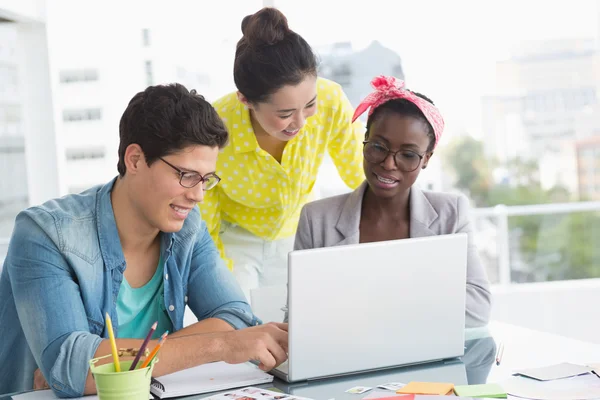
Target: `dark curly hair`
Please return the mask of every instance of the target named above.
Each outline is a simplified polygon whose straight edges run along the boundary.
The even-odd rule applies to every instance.
[[[141,148],[149,166],[160,157],[179,151],[190,145],[199,145],[222,148],[228,143],[228,132],[213,106],[194,90],[188,91],[182,84],[176,84],[151,86],[142,92],[137,93],[129,103],[121,118],[119,128],[120,136],[118,170],[120,176],[124,176],[126,172],[124,158],[127,147],[132,144],[138,144]]]

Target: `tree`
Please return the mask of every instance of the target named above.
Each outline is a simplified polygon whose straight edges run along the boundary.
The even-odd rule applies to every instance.
[[[600,214],[594,212],[519,216],[509,218],[509,230],[512,238],[516,238],[515,245],[511,250],[511,265],[515,266],[518,259],[525,265],[524,270],[513,271],[513,280],[524,281],[555,280],[600,277],[600,250],[596,250],[600,241]],[[479,207],[500,205],[524,205],[566,202],[570,200],[570,193],[565,188],[557,187],[545,191],[540,185],[538,165],[534,161],[516,158],[501,166],[485,157],[483,144],[472,137],[462,137],[451,142],[442,156],[446,164],[450,166],[455,176],[455,185],[469,195]],[[506,182],[494,183],[493,172],[495,166],[500,167],[507,171],[508,178]]]
[[[483,143],[469,136],[463,136],[451,142],[446,150],[442,155],[443,160],[450,165],[455,175],[455,186],[468,194],[474,201],[476,205],[481,206],[485,205],[487,195],[491,189],[492,183],[492,172],[491,163],[489,159],[485,157]]]

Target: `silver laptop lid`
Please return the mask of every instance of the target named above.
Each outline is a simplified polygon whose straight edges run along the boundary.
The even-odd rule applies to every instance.
[[[465,314],[467,248],[467,234],[456,234],[296,251],[289,253],[289,318],[290,326],[289,349],[289,381],[295,381],[391,367],[459,356],[463,355]]]

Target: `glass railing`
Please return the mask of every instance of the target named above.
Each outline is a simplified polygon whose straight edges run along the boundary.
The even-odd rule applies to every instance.
[[[516,206],[506,206],[500,205],[495,207],[474,209],[475,239],[483,262],[486,267],[491,282],[506,285],[513,283],[557,281],[600,277],[600,202],[579,202]]]
[[[600,326],[597,318],[590,318],[595,312],[596,306],[600,301],[600,279],[579,279],[584,278],[600,278],[600,202],[551,204],[523,206],[501,206],[473,209],[475,233],[474,237],[483,263],[493,284],[493,297],[492,319],[504,322],[587,341],[600,343],[597,333]],[[0,271],[8,246],[9,238],[0,238]]]
[[[475,233],[474,238],[491,283],[506,285],[516,283],[556,281],[587,278],[600,278],[600,202],[577,202],[520,206],[508,206],[500,205],[489,208],[472,209]],[[9,238],[0,238],[0,266],[3,261],[8,248]]]

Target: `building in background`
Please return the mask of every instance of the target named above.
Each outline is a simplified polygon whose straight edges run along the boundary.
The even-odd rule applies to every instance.
[[[369,46],[361,50],[354,51],[351,44],[346,42],[336,43],[326,47],[318,48],[317,52],[321,62],[319,69],[320,76],[333,80],[342,86],[352,105],[356,107],[364,97],[372,91],[370,82],[376,75],[390,75],[400,79],[405,79],[400,56],[377,41],[373,41]]]
[[[22,101],[19,89],[18,62],[16,46],[17,46],[17,32],[16,25],[12,23],[1,23],[0,28],[0,238],[9,236],[12,230],[15,215],[28,205],[28,190],[27,183],[24,128],[22,118]]]
[[[581,199],[600,201],[600,130],[597,135],[580,141],[576,145],[576,150],[578,173],[578,178],[579,194]]]
[[[173,48],[174,33],[162,27],[159,20],[143,14],[133,18],[134,13],[124,13],[125,17],[115,17],[114,11],[100,3],[92,4],[69,0],[58,2],[50,2],[48,8],[49,47],[53,50],[51,60],[51,76],[54,82],[57,129],[64,143],[64,155],[66,169],[65,184],[69,193],[78,193],[92,186],[106,182],[117,174],[119,123],[122,114],[133,95],[151,85],[176,82],[204,94],[209,91],[211,82],[209,75],[188,59],[188,54]],[[186,13],[187,3],[169,5],[169,13]],[[106,20],[111,20],[114,28],[108,31],[104,27]],[[84,16],[80,19],[69,18],[74,13]],[[121,22],[118,18],[128,18]]]
[[[257,0],[240,2],[233,12],[226,3],[211,3],[211,13],[207,13],[205,4],[192,0],[181,0],[167,7],[160,3],[152,4],[139,0],[132,0],[119,4],[119,12],[101,2],[26,0],[0,2],[0,257],[4,254],[16,215],[22,209],[68,193],[77,192],[106,181],[116,175],[119,120],[131,97],[151,84],[180,82],[190,89],[195,89],[210,101],[234,89],[232,71],[235,44],[241,35],[239,24],[243,17],[259,8],[261,3]],[[228,34],[211,40],[199,40],[210,36],[217,27]],[[217,22],[212,16],[230,10],[231,19]],[[164,22],[177,21],[176,25]]]
[[[54,125],[53,102],[49,66],[45,4],[43,0],[0,1],[0,270],[8,245],[8,238],[13,228],[16,214],[28,205],[35,204],[63,193],[64,188],[61,184],[62,165],[59,156],[61,152],[61,144],[57,137]]]
[[[600,86],[600,54],[594,40],[580,39],[566,39],[552,41],[524,43],[508,60],[496,63],[496,95],[483,98],[483,127],[487,154],[503,165],[518,157],[538,162],[540,167],[540,180],[545,190],[555,186],[563,186],[577,197],[579,183],[575,147],[576,142],[596,135],[600,128],[598,91]],[[503,177],[510,182],[512,177]]]

